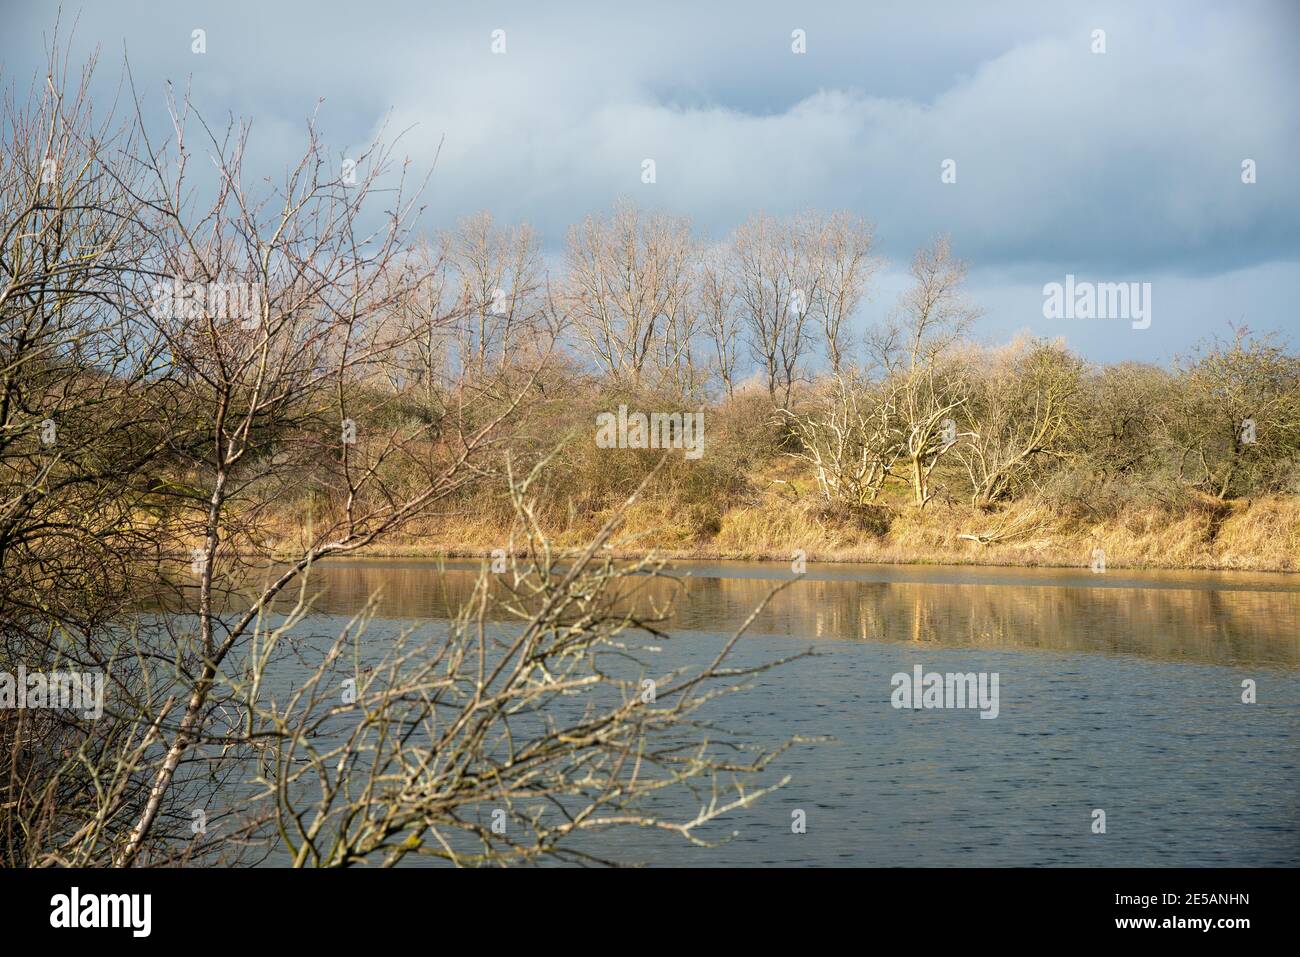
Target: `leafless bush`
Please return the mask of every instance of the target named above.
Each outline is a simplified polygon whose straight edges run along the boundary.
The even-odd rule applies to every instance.
[[[706,845],[705,825],[762,797],[785,781],[752,783],[792,741],[758,750],[739,737],[700,720],[700,710],[719,695],[740,691],[753,676],[781,662],[735,668],[726,662],[748,620],[702,670],[657,673],[653,663],[668,610],[637,601],[647,577],[664,573],[651,559],[617,567],[602,556],[619,524],[617,515],[581,552],[554,552],[536,519],[531,491],[542,467],[510,485],[518,522],[505,573],[480,577],[472,597],[444,633],[425,640],[407,631],[379,661],[361,668],[363,621],[339,636],[313,674],[284,702],[265,701],[257,668],[245,683],[249,737],[273,742],[262,770],[260,799],[271,803],[273,822],[295,865],[340,866],[369,860],[393,865],[409,855],[429,856],[461,865],[507,864],[545,857],[616,864],[610,856],[573,843],[578,834],[620,827],[654,828]],[[697,810],[676,816],[647,806],[673,791],[689,796]],[[270,658],[278,632],[263,643],[263,658]],[[356,692],[340,699],[340,686]]]
[[[1179,364],[1180,384],[1170,416],[1170,438],[1177,456],[1178,480],[1221,501],[1250,489],[1283,487],[1300,459],[1300,357],[1288,353],[1274,337],[1252,336],[1245,327],[1235,330],[1231,341],[1215,340]]]
[[[1078,419],[1076,400],[1082,364],[1060,345],[1040,342],[1014,344],[998,356],[991,356],[969,375],[969,399],[962,411],[968,426],[954,452],[968,473],[974,506],[986,508],[1019,492],[1034,474],[1042,459],[1063,455],[1065,433],[1069,423]]]
[[[896,395],[888,382],[875,385],[863,382],[855,373],[834,375],[825,392],[809,411],[798,413],[785,409],[781,410],[799,441],[799,450],[790,454],[810,464],[822,496],[828,505],[859,507],[875,502],[904,449],[903,440],[897,421]]]

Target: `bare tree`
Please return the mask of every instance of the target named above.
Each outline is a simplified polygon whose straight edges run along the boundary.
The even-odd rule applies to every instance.
[[[540,464],[527,477],[509,482],[517,520],[506,572],[480,576],[471,598],[444,633],[423,641],[406,632],[378,662],[360,668],[363,621],[357,621],[332,644],[319,668],[284,702],[263,701],[256,676],[244,682],[251,731],[277,744],[263,771],[260,801],[270,801],[274,824],[296,866],[343,866],[368,860],[390,866],[413,854],[465,865],[499,865],[544,858],[616,864],[611,855],[574,842],[581,834],[621,827],[652,828],[707,846],[706,824],[757,800],[789,779],[756,780],[796,738],[766,749],[699,723],[699,712],[712,698],[741,690],[751,677],[782,662],[740,668],[727,663],[730,653],[761,605],[701,670],[656,672],[652,663],[668,610],[635,601],[646,575],[663,575],[662,565],[650,559],[617,567],[601,556],[621,522],[621,508],[588,545],[575,553],[553,552],[538,523],[531,489],[545,467]],[[697,808],[677,817],[647,807],[648,800],[678,791]]]
[[[979,315],[961,289],[968,267],[952,256],[947,238],[941,237],[930,248],[917,251],[911,266],[913,285],[901,296],[898,310],[885,324],[868,332],[867,345],[874,358],[898,384],[897,410],[904,439],[901,461],[916,506],[921,509],[933,495],[929,479],[942,457],[955,444],[955,415],[964,402],[951,352]]]
[[[845,359],[845,323],[854,313],[864,298],[877,264],[871,253],[875,230],[870,224],[845,212],[835,212],[818,225],[815,252],[816,269],[820,274],[818,295],[812,305],[821,326],[832,374],[838,374]]]
[[[895,406],[899,428],[902,434],[902,453],[899,460],[916,507],[923,508],[935,494],[929,479],[943,456],[953,448],[959,436],[955,426],[956,416],[966,401],[962,384],[962,371],[956,363],[928,361],[891,377],[895,384],[897,399]]]
[[[964,338],[981,314],[969,301],[962,288],[968,272],[967,263],[953,257],[948,238],[942,235],[928,248],[918,249],[909,268],[914,283],[901,295],[898,309],[889,320],[868,331],[867,345],[874,359],[888,368],[906,367],[910,369],[925,365]]]
[[[699,311],[713,350],[714,363],[725,394],[729,396],[734,395],[741,333],[741,322],[737,307],[737,292],[725,249],[715,249],[703,257],[698,287]]]
[[[833,376],[824,394],[811,410],[799,414],[782,409],[800,443],[800,450],[792,454],[810,464],[823,497],[828,504],[858,507],[875,502],[903,449],[896,421],[895,396],[891,382],[873,384],[863,381],[859,375],[847,371]]]
[[[137,333],[122,291],[131,288],[147,237],[136,219],[141,206],[128,171],[114,163],[119,152],[132,149],[131,130],[110,117],[94,120],[87,92],[95,63],[88,64],[74,89],[65,94],[67,62],[52,54],[47,79],[21,108],[7,101],[0,159],[0,582],[0,603],[7,634],[24,611],[71,615],[89,583],[81,575],[98,572],[95,588],[105,594],[134,577],[118,558],[120,537],[129,534],[129,502],[113,479],[124,471],[145,470],[164,448],[150,417],[128,399],[149,384],[161,361],[158,339]]]
[[[568,252],[568,304],[574,327],[587,351],[600,369],[619,383],[636,386],[670,384],[685,390],[693,390],[697,373],[692,348],[698,321],[691,293],[697,249],[686,220],[659,214],[648,214],[627,203],[620,203],[609,220],[590,217],[570,230]]]
[[[1300,358],[1290,354],[1271,336],[1253,336],[1246,327],[1235,329],[1231,341],[1214,340],[1191,357],[1181,359],[1178,368],[1181,389],[1171,415],[1170,434],[1178,460],[1179,480],[1222,501],[1253,487],[1276,485],[1293,472],[1300,448]]]
[[[1079,457],[1101,486],[1138,473],[1153,476],[1162,472],[1162,459],[1165,452],[1165,429],[1174,381],[1170,372],[1158,366],[1134,362],[1124,362],[1112,366],[1090,369],[1080,384],[1080,421],[1071,453]]]
[[[969,399],[961,409],[968,426],[954,452],[964,465],[970,479],[973,505],[986,508],[1017,493],[1043,458],[1063,456],[1063,441],[1068,427],[1079,418],[1076,402],[1083,364],[1058,343],[1033,341],[1016,343],[972,366],[969,375]]]
[[[377,340],[384,360],[381,364],[389,388],[394,392],[418,397],[427,414],[436,415],[445,411],[447,396],[467,375],[461,338],[465,325],[465,309],[443,242],[420,241],[395,263],[390,307],[378,317],[380,331]],[[482,367],[471,363],[473,373],[482,374]]]
[[[206,440],[185,450],[191,480],[186,535],[194,545],[196,635],[176,642],[176,665],[189,679],[174,707],[161,711],[155,724],[164,755],[154,769],[150,797],[114,857],[118,864],[131,865],[146,846],[183,758],[209,740],[213,724],[226,707],[219,676],[274,597],[323,556],[354,551],[417,517],[482,472],[474,463],[496,428],[512,413],[520,398],[508,399],[499,410],[468,422],[463,397],[442,416],[394,423],[364,391],[364,381],[387,360],[396,344],[381,321],[402,297],[392,281],[415,206],[378,143],[356,161],[365,174],[358,184],[345,181],[312,131],[307,152],[272,196],[252,198],[242,185],[243,128],[209,136],[206,143],[219,174],[215,199],[200,212],[185,202],[187,104],[173,106],[174,142],[157,148],[145,138],[145,167],[156,179],[153,232],[160,238],[153,270],[184,292],[156,303],[150,315],[185,388],[185,416]],[[301,484],[303,475],[310,475],[325,506],[298,544],[279,542],[293,556],[252,593],[245,608],[231,618],[222,617],[223,596],[241,580],[241,563],[271,548],[259,536],[259,513],[287,487]],[[217,284],[246,290],[253,308],[237,316],[213,303]],[[368,219],[366,200],[382,177],[396,176],[385,213]]]
[[[36,159],[50,152],[33,136],[6,140],[2,255],[6,271],[0,314],[6,332],[1,450],[5,498],[0,554],[7,655],[59,665],[73,652],[112,682],[111,702],[100,720],[3,712],[3,860],[14,863],[133,866],[268,851],[260,839],[287,839],[296,863],[335,864],[429,852],[459,862],[506,862],[560,852],[572,833],[624,824],[661,827],[696,841],[702,825],[751,802],[774,785],[747,786],[782,748],[745,753],[738,740],[712,737],[692,717],[715,694],[735,689],[759,669],[723,666],[727,650],[700,673],[660,675],[657,704],[608,666],[626,658],[635,633],[662,640],[658,614],[622,609],[623,584],[658,566],[617,569],[601,559],[617,521],[578,554],[552,554],[533,513],[531,482],[509,480],[526,556],[515,563],[506,594],[484,584],[446,637],[399,646],[379,670],[391,683],[364,678],[356,707],[316,709],[339,655],[328,655],[287,711],[267,689],[276,659],[303,649],[291,635],[306,609],[306,579],[317,561],[374,543],[501,475],[499,448],[550,355],[544,344],[494,377],[439,377],[436,339],[453,333],[457,310],[444,307],[445,267],[436,251],[409,251],[415,200],[379,142],[358,159],[359,183],[344,177],[313,131],[303,157],[278,185],[254,192],[244,185],[245,126],[214,131],[182,101],[169,103],[173,134],[161,144],[146,134],[137,97],[133,146],[109,167],[79,119],[62,150],[76,175],[45,180]],[[80,507],[105,507],[84,532],[106,555],[133,546],[150,578],[118,602],[88,603],[73,635],[40,586],[85,587],[92,566],[65,547]],[[463,823],[470,808],[516,808],[532,797],[577,816],[551,822],[517,811],[535,830],[464,857],[443,833],[496,834]],[[227,849],[190,836],[187,816],[222,790],[237,797]],[[343,713],[363,718],[341,752],[346,775],[332,778],[312,731]],[[672,822],[641,804],[674,786],[709,795],[699,812]],[[302,497],[309,506],[304,527],[270,542],[271,508]],[[10,126],[62,137],[57,93]],[[192,189],[190,130],[198,125],[214,176],[207,189]],[[48,640],[40,659],[8,638],[13,622]],[[411,396],[407,347],[419,346],[423,394]],[[548,333],[560,331],[549,290],[537,310]],[[591,691],[590,705],[573,715],[568,703]],[[47,575],[62,549],[68,563],[53,580]],[[133,485],[152,464],[160,474],[140,488]],[[284,598],[297,589],[298,605],[281,617]],[[51,414],[59,438],[42,438]],[[384,205],[367,202],[384,183]]]
[[[483,212],[462,220],[455,235],[448,243],[461,286],[465,315],[465,340],[462,346],[462,363],[482,376],[494,354],[499,368],[507,365],[520,342],[538,331],[542,306],[543,275],[539,240],[530,226],[498,227],[490,213]]]
[[[129,161],[139,145],[131,123],[94,110],[89,97],[94,58],[73,79],[55,33],[46,74],[22,103],[7,95],[0,135],[0,670],[8,679],[18,671],[101,675],[115,696],[130,698],[138,672],[120,666],[123,638],[108,629],[155,584],[156,533],[167,526],[163,473],[175,442],[185,443],[155,411],[155,398],[167,392],[165,343],[149,331],[134,300],[152,238],[143,222],[142,172]],[[101,755],[118,747],[124,723],[92,720],[83,712],[3,708],[0,713],[0,856],[5,865],[27,863],[47,847],[91,825],[106,780],[86,771]],[[130,812],[143,805],[139,778],[121,781],[121,806]],[[9,685],[7,695],[25,694],[27,689]]]
[[[821,294],[822,276],[817,267],[815,222],[810,215],[780,222],[760,213],[740,226],[733,235],[735,284],[752,356],[764,374],[770,397],[789,407],[794,385],[805,375],[804,363],[811,344],[808,332],[808,319],[812,304]]]

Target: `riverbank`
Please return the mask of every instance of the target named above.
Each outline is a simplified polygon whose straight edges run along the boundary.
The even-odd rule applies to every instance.
[[[1066,514],[1039,503],[1017,503],[990,513],[950,500],[934,500],[923,510],[890,504],[853,517],[831,514],[812,503],[775,494],[712,515],[697,507],[678,509],[669,497],[651,497],[630,507],[623,530],[608,551],[616,558],[635,559],[651,552],[671,560],[752,560],[791,561],[801,554],[806,561],[1035,567],[1093,567],[1140,569],[1300,572],[1300,502],[1293,496],[1267,496],[1225,503],[1193,503],[1179,512],[1153,507],[1123,511],[1113,518]],[[476,513],[456,512],[426,521],[357,554],[379,557],[483,557],[512,545],[512,531],[505,515],[481,510]],[[584,545],[609,516],[607,509],[585,513],[567,512],[545,529],[557,548]],[[302,527],[279,521],[269,530],[272,541],[299,541]]]

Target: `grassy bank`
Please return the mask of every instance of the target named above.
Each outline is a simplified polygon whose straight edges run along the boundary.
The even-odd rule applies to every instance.
[[[963,352],[941,369],[901,371],[881,379],[824,376],[795,390],[784,405],[758,383],[698,405],[674,394],[622,388],[568,367],[551,370],[531,387],[473,483],[457,489],[368,549],[374,555],[473,556],[511,547],[515,516],[504,471],[507,458],[517,479],[536,463],[546,463],[527,493],[543,533],[559,548],[583,547],[638,488],[613,550],[619,556],[790,561],[797,552],[814,561],[1088,567],[1101,552],[1107,567],[1298,572],[1300,564],[1300,361],[1269,343],[1239,338],[1215,345],[1197,362],[1174,371],[1144,366],[1088,367],[1053,343],[1020,342],[1001,348]],[[285,494],[243,523],[286,550],[307,545],[306,532],[341,519],[343,477],[339,461],[322,456],[280,475]],[[663,451],[602,440],[602,422],[623,408],[701,417],[701,444]],[[380,439],[420,422],[418,404],[381,397],[357,413]],[[418,491],[424,479],[395,456],[375,472],[388,491]],[[455,452],[436,445],[411,447],[409,461]],[[374,490],[364,489],[356,507],[383,507]],[[370,439],[364,437],[352,454],[365,457]]]
[[[938,496],[920,510],[896,496],[863,513],[845,514],[824,507],[815,495],[812,480],[791,461],[777,460],[741,483],[746,491],[734,496],[719,488],[717,496],[688,500],[661,487],[631,506],[614,552],[618,557],[637,557],[649,551],[674,559],[790,561],[798,550],[810,561],[928,564],[1087,567],[1101,548],[1108,568],[1192,569],[1300,572],[1300,497],[1274,494],[1220,503],[1190,496],[1178,507],[1140,503],[1106,513],[1067,508],[1041,498],[1010,503],[995,511],[980,510],[951,496]],[[479,501],[409,527],[400,535],[361,552],[371,556],[446,557],[484,556],[510,546],[512,531],[505,502]],[[614,501],[593,508],[575,488],[554,493],[544,526],[558,548],[584,545],[611,514]],[[298,543],[306,526],[306,512],[275,517],[267,528],[270,541]]]

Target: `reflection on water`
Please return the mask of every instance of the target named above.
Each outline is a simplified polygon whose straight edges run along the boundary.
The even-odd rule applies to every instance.
[[[842,565],[825,567],[779,591],[751,627],[750,634],[798,638],[927,643],[943,646],[1106,653],[1234,666],[1264,666],[1300,670],[1300,576],[1161,573],[1097,576],[1075,570],[942,568],[901,569]],[[324,564],[313,571],[314,607],[324,612],[351,614],[372,595],[379,595],[378,615],[391,618],[444,618],[469,597],[478,567],[464,562],[445,566],[409,560],[362,560]],[[651,579],[640,587],[642,603],[674,601],[673,628],[709,631],[736,627],[780,580],[793,578],[784,565],[735,563],[729,566],[680,564],[674,570],[682,585]]]
[[[811,645],[819,654],[760,676],[751,691],[717,701],[715,720],[772,744],[791,735],[832,735],[831,743],[798,749],[783,760],[777,772],[793,776],[788,787],[723,822],[708,837],[736,836],[722,847],[703,850],[645,831],[604,834],[601,855],[656,864],[765,865],[953,865],[1292,866],[1300,855],[1300,577],[1182,573],[1098,575],[1078,571],[819,566],[776,596],[737,648],[738,664],[770,660]],[[313,631],[332,632],[377,592],[380,604],[367,638],[379,642],[402,627],[443,618],[468,595],[478,567],[394,559],[327,563],[313,572]],[[678,565],[684,575],[663,665],[699,667],[788,570],[784,565]],[[997,672],[1001,677],[1000,716],[984,721],[975,710],[896,710],[890,706],[891,676],[919,664],[928,671]],[[638,600],[669,597],[673,585],[647,579]],[[1258,704],[1241,703],[1242,679],[1258,683]],[[1106,810],[1108,833],[1091,833],[1093,809]],[[791,833],[791,813],[805,811],[807,833]]]

